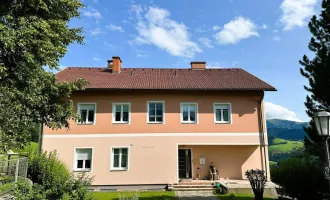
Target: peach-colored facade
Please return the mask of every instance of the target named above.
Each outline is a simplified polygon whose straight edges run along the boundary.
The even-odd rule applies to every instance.
[[[263,113],[262,92],[190,92],[128,91],[124,92],[114,91],[86,92],[77,92],[71,97],[77,109],[77,103],[96,103],[96,119],[94,125],[79,125],[75,122],[71,122],[70,130],[63,129],[54,130],[44,127],[43,150],[50,151],[56,149],[60,156],[67,164],[69,168],[73,169],[75,160],[75,148],[84,147],[91,147],[93,151],[91,175],[95,176],[93,185],[164,184],[175,183],[179,181],[178,168],[178,149],[191,149],[191,161],[192,178],[196,178],[196,171],[199,167],[201,178],[208,176],[209,167],[212,161],[218,170],[221,178],[245,179],[244,173],[248,169],[257,168],[266,170],[269,178],[268,158],[267,147],[262,145],[263,138],[267,138],[266,133],[262,133],[262,128],[265,124]],[[111,147],[125,147],[129,148],[128,163],[128,170],[118,171],[111,170],[112,161],[111,152]],[[164,101],[164,124],[147,124],[147,101]],[[130,124],[112,124],[112,105],[119,102],[131,103]],[[197,124],[181,124],[180,104],[185,102],[197,103],[198,107]],[[231,107],[231,124],[216,124],[214,118],[214,103],[229,103]],[[200,157],[205,157],[205,164],[200,164]]]

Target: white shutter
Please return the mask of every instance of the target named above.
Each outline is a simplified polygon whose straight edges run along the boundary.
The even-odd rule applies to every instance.
[[[76,160],[91,160],[92,154],[92,149],[77,149],[76,152]]]
[[[95,110],[95,104],[80,104],[79,106],[80,110]]]

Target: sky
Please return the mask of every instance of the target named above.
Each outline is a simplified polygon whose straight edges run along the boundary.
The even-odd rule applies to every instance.
[[[114,56],[120,56],[122,60],[122,67],[185,68],[190,68],[190,61],[206,61],[207,68],[228,68],[239,67],[251,73],[275,87],[278,92],[266,92],[265,96],[266,118],[277,118],[298,121],[310,121],[305,112],[304,102],[307,94],[303,87],[308,81],[299,72],[300,67],[299,62],[303,55],[314,56],[308,49],[308,44],[311,37],[307,24],[313,14],[318,14],[320,10],[320,0],[278,0],[274,1],[256,0],[203,0],[168,0],[164,1],[158,0],[135,1],[129,0],[114,1],[104,0],[83,0],[85,8],[81,9],[81,18],[71,20],[70,27],[83,27],[85,36],[84,45],[74,44],[70,45],[66,55],[60,61],[61,68],[77,66],[82,67],[107,67],[107,61]]]

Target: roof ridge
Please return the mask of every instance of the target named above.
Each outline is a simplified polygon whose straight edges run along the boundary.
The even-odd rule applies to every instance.
[[[124,67],[126,68],[122,68],[122,70],[193,70],[190,68],[163,68],[145,67]],[[105,67],[79,67],[73,66],[71,67],[66,67],[63,71],[66,69],[108,69]],[[242,68],[238,68],[234,67],[236,68],[207,68],[204,70],[242,70]]]

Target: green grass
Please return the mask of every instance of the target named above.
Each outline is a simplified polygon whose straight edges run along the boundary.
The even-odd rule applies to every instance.
[[[282,153],[290,151],[296,148],[302,148],[303,146],[303,142],[297,141],[292,141],[276,138],[275,140],[274,138],[274,143],[287,142],[287,144],[277,144],[269,146],[269,148],[268,148],[270,153]]]
[[[6,183],[8,184],[0,185],[0,194],[2,194],[12,189],[14,185],[13,183]]]
[[[144,192],[137,192],[139,195],[139,200],[175,200],[175,195],[173,191],[146,191]],[[132,196],[134,192],[93,192],[93,200],[119,200],[120,195],[121,196],[130,197]]]
[[[272,166],[273,165],[277,165],[277,162],[271,161],[269,161],[269,165]]]
[[[254,200],[254,195],[239,194],[235,194],[235,199],[238,200]],[[218,193],[217,196],[220,200],[229,200],[231,195],[232,194],[219,195]],[[276,199],[264,197],[264,200],[274,200]]]
[[[279,138],[275,138],[273,141],[274,144],[282,143],[285,142],[289,142],[287,140]]]

